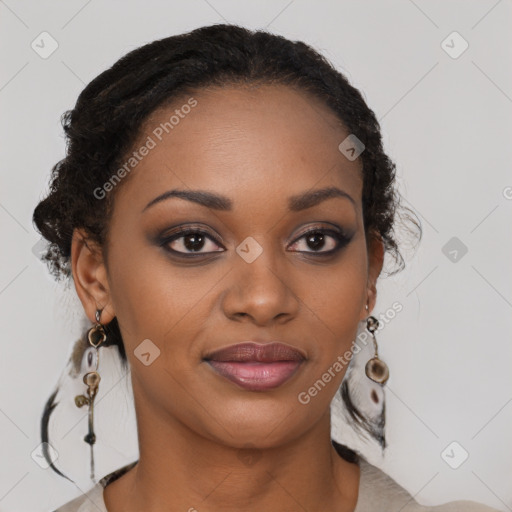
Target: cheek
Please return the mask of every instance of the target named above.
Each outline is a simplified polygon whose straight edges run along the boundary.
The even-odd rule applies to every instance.
[[[152,249],[132,253],[128,256],[112,253],[113,261],[119,261],[111,275],[111,290],[112,300],[118,320],[123,330],[125,342],[133,350],[143,339],[149,339],[164,352],[172,339],[180,340],[193,339],[194,332],[208,320],[208,293],[218,280],[218,276],[202,271],[201,276],[197,275],[201,270],[186,269],[174,266]]]
[[[309,350],[310,365],[304,381],[307,385],[300,390],[304,393],[298,397],[300,403],[305,403],[300,400],[305,395],[313,397],[309,403],[318,415],[325,408],[334,395],[341,384],[346,372],[352,356],[352,345],[357,336],[361,310],[366,302],[366,283],[367,279],[364,256],[362,262],[340,267],[337,272],[330,272],[328,278],[317,283],[315,294],[307,294],[309,310],[313,313],[308,323],[308,332],[313,334],[314,338]]]
[[[327,341],[323,344],[331,345],[334,350],[343,348],[350,345],[356,334],[361,312],[366,302],[367,292],[367,265],[366,248],[364,244],[359,244],[348,251],[339,265],[319,274],[310,282],[312,286],[305,290],[302,295],[305,303],[315,314],[314,320],[318,325],[317,334]]]

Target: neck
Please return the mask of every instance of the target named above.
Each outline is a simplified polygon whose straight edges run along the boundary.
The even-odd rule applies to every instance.
[[[345,460],[338,455],[330,441],[330,414],[326,413],[316,425],[300,437],[275,446],[264,448],[234,448],[200,435],[168,415],[159,416],[148,406],[148,402],[135,397],[139,440],[139,461],[131,471],[105,488],[104,497],[108,510],[118,512],[171,510],[221,512],[275,510],[294,512],[298,510],[319,510],[337,512],[353,512],[357,501],[360,475],[358,465]]]

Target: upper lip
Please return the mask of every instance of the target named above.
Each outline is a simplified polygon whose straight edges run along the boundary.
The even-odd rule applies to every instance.
[[[279,342],[275,342],[260,344],[252,341],[248,341],[228,346],[210,353],[204,358],[205,360],[224,361],[246,362],[250,361],[261,362],[292,361],[301,361],[306,358],[302,351],[289,345]]]

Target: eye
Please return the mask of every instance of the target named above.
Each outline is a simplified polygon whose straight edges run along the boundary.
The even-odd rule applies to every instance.
[[[194,253],[199,254],[206,254],[214,252],[220,252],[224,249],[219,250],[215,250],[215,247],[219,247],[214,237],[207,232],[196,228],[181,228],[171,235],[162,240],[162,245],[170,252],[178,253],[181,255],[190,256],[194,256]]]
[[[321,228],[316,228],[306,232],[302,235],[293,243],[291,247],[301,247],[304,249],[295,249],[299,252],[326,254],[332,254],[336,252],[346,245],[347,245],[351,238],[345,235],[344,233],[329,229]]]
[[[197,257],[201,255],[211,254],[215,252],[224,252],[225,248],[218,242],[214,236],[207,231],[194,227],[187,226],[176,229],[168,235],[161,238],[160,244],[167,251],[181,257]],[[331,255],[342,249],[346,245],[350,242],[352,236],[348,236],[342,231],[318,227],[310,230],[304,233],[295,240],[291,246],[291,250],[318,255]]]

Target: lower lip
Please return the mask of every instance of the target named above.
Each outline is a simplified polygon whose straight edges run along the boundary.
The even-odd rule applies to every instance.
[[[226,362],[209,360],[208,363],[217,373],[245,389],[253,391],[263,391],[275,388],[281,385],[292,377],[303,361],[279,361],[271,363],[251,362],[236,362],[230,361]]]

